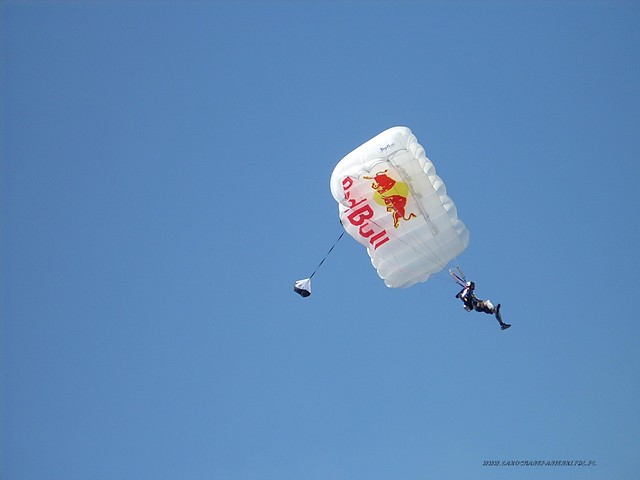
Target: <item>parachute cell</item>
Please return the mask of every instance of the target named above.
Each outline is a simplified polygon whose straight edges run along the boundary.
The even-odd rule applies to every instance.
[[[405,127],[394,127],[381,133],[344,157],[336,166],[331,177],[331,191],[339,206],[340,219],[346,231],[355,239],[367,248],[373,265],[388,287],[403,288],[427,280],[433,274],[445,268],[447,264],[465,250],[469,241],[469,234],[464,224],[457,216],[456,206],[447,194],[443,181],[437,176],[433,163],[427,158],[424,150],[410,130]]]

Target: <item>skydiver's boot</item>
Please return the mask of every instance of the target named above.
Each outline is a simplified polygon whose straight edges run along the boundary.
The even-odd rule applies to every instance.
[[[500,324],[501,329],[504,330],[508,329],[511,325],[503,322],[501,317],[500,310],[501,304],[498,304],[495,309],[495,316],[498,321]]]

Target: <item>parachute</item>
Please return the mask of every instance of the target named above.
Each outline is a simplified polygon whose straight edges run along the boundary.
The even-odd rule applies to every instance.
[[[294,291],[303,297],[307,297],[311,295],[311,278],[307,278],[296,281],[294,285]]]
[[[449,263],[465,250],[469,242],[469,234],[463,222],[458,218],[456,208],[434,166],[409,128],[403,127],[393,127],[379,134],[344,157],[335,167],[330,180],[332,195],[339,204],[339,216],[344,229],[355,239],[367,248],[372,263],[387,286],[394,288],[403,288],[428,280],[430,276],[445,268]]]

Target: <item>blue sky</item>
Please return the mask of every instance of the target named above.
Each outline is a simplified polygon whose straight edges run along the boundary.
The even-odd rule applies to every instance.
[[[640,122],[640,4],[636,2],[172,2],[3,2],[2,6],[2,477],[9,480],[138,479],[564,479],[637,478],[640,443],[639,327],[636,299]],[[341,232],[328,180],[336,163],[358,145],[394,124],[411,127],[435,165],[471,234],[470,246],[457,261],[477,283],[479,296],[501,302],[511,329],[503,333],[489,316],[464,311],[454,297],[457,288],[444,275],[406,290],[386,289],[359,243],[345,236],[314,278],[314,294],[306,300],[292,293],[293,282],[310,274]],[[593,467],[485,467],[486,461],[596,461]]]

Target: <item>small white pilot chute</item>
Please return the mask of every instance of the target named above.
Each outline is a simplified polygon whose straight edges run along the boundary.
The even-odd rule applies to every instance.
[[[307,297],[311,295],[311,278],[305,278],[307,279],[302,279],[295,282],[294,287],[294,291],[303,297]]]

